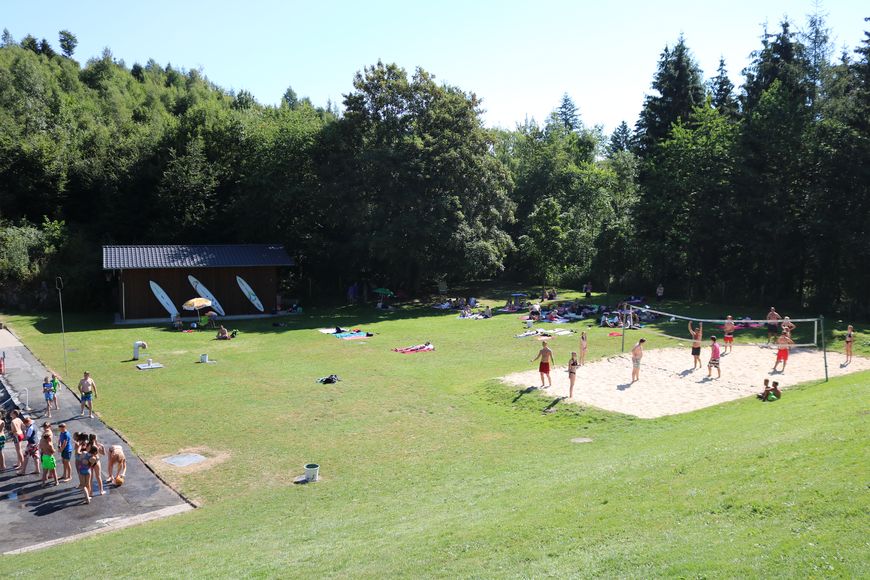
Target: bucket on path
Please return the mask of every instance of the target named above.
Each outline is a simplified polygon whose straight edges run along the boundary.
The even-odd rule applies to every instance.
[[[309,463],[304,466],[305,470],[305,477],[308,482],[314,482],[318,480],[319,474],[319,464]]]
[[[209,361],[208,354],[204,353],[200,355],[200,363],[208,363]]]

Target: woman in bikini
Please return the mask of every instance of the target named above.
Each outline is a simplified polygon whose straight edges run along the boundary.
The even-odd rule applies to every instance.
[[[571,357],[568,363],[569,387],[569,399],[573,397],[573,392],[576,379],[576,373],[581,363],[578,360],[576,352],[572,352]]]
[[[579,362],[582,367],[585,363],[588,347],[588,341],[586,331],[582,331],[580,338],[580,355]]]
[[[849,364],[852,360],[853,353],[854,331],[852,325],[847,325],[847,331],[845,337],[845,351],[846,359],[845,364]]]

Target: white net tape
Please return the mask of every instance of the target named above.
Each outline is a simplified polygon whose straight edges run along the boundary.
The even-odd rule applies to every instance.
[[[660,324],[674,322],[678,320],[687,322],[712,324],[721,325],[725,323],[726,319],[710,319],[694,318],[644,307],[630,305],[630,310],[653,314],[667,318],[663,321],[648,321],[648,324]],[[750,329],[761,331],[767,331],[766,325],[775,322],[778,330],[781,326],[783,320],[770,321],[766,319],[734,319],[735,331]],[[789,348],[804,347],[814,347],[818,345],[818,318],[804,318],[800,319],[790,319],[790,323],[813,323],[812,342],[795,343],[789,344]],[[676,336],[658,330],[654,330],[646,326],[643,331],[659,336],[688,343],[693,340],[687,331],[685,336]],[[742,342],[734,342],[734,346],[776,346],[765,342]],[[705,329],[705,338],[714,335],[721,338],[722,329],[717,326],[715,332]],[[749,325],[761,325],[759,326],[747,326]]]

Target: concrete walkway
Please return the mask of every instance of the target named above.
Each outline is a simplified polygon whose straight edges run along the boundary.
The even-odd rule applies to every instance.
[[[21,408],[26,401],[25,389],[29,390],[30,415],[40,427],[44,421],[51,421],[57,436],[56,426],[63,421],[71,432],[96,433],[99,441],[107,447],[118,443],[123,447],[128,463],[126,481],[122,487],[105,486],[106,495],[94,497],[90,505],[84,504],[83,493],[74,487],[79,484],[73,464],[73,481],[43,488],[38,475],[17,476],[12,468],[16,463],[14,443],[8,441],[3,451],[7,467],[0,475],[0,554],[15,553],[42,548],[103,531],[109,531],[192,509],[191,505],[154,475],[119,436],[97,418],[91,419],[78,417],[80,406],[78,398],[67,388],[62,388],[59,394],[59,410],[52,410],[52,419],[42,418],[45,406],[40,387],[48,371],[19,340],[5,328],[0,333],[0,351],[6,354],[6,374],[0,380]],[[58,475],[62,475],[62,465],[58,454]],[[104,457],[102,464],[104,479],[107,465]],[[68,377],[71,386],[75,388],[74,377]],[[32,463],[27,470],[33,472]]]

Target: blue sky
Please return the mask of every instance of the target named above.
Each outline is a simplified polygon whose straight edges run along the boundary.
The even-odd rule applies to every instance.
[[[287,86],[321,106],[331,99],[338,104],[351,89],[354,72],[379,60],[395,62],[410,71],[419,65],[441,80],[483,97],[486,124],[511,128],[528,116],[542,121],[566,92],[575,100],[586,125],[602,124],[609,133],[622,119],[634,125],[663,48],[674,43],[682,32],[707,78],[714,75],[720,55],[725,57],[732,81],[739,87],[750,52],[758,48],[764,22],[774,31],[785,14],[802,27],[814,5],[812,1],[746,0],[710,3],[671,0],[607,2],[559,1],[425,2],[374,0],[368,2],[336,0],[330,3],[265,0],[234,1],[152,0],[145,2],[0,1],[0,23],[18,39],[28,33],[49,39],[56,48],[58,30],[69,29],[80,39],[75,58],[85,61],[108,47],[129,65],[151,59],[187,69],[201,69],[213,82],[228,89],[251,91],[261,103],[277,103]],[[870,6],[866,0],[828,0],[821,5],[838,52],[844,46],[852,51],[864,37]]]

